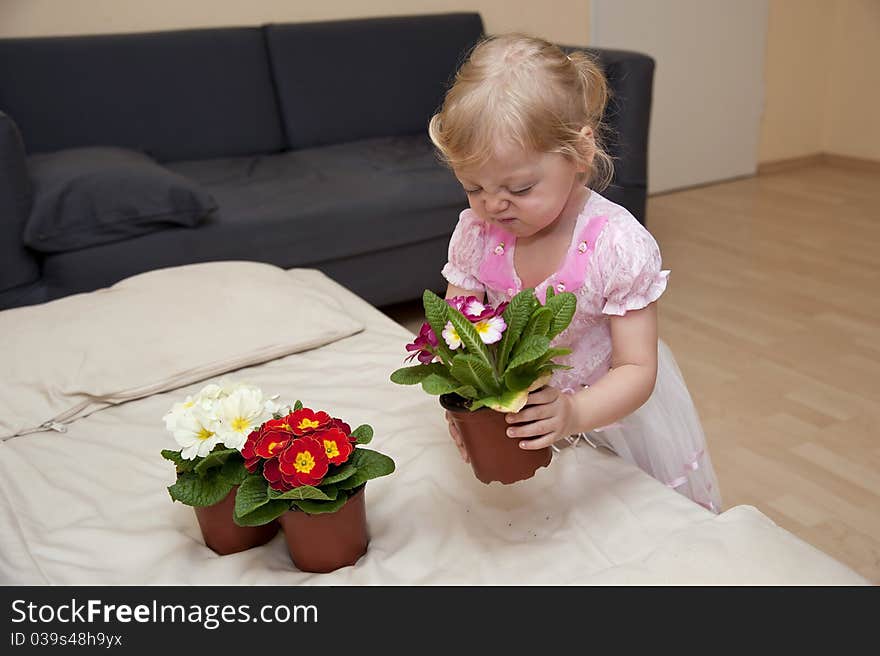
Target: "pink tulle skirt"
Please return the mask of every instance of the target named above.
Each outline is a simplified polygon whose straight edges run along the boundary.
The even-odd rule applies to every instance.
[[[715,513],[721,512],[722,504],[717,478],[713,468],[701,423],[679,368],[668,346],[660,340],[658,346],[658,372],[654,391],[645,404],[616,424],[579,436],[593,446],[604,446],[640,468],[662,483]]]

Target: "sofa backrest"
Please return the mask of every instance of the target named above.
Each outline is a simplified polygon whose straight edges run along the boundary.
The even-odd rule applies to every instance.
[[[269,53],[289,148],[297,149],[370,137],[425,133],[430,116],[436,111],[456,69],[484,31],[481,16],[475,13],[447,14],[343,20],[310,23],[272,24],[265,27]]]
[[[22,233],[32,205],[32,190],[28,176],[22,139],[14,121],[0,110],[0,294],[7,290],[34,282],[41,276],[36,257],[22,243]]]
[[[0,108],[17,122],[29,153],[81,146],[111,145],[141,150],[161,161],[170,161],[273,152],[285,147],[262,30],[258,27],[184,30],[136,34],[0,39]]]

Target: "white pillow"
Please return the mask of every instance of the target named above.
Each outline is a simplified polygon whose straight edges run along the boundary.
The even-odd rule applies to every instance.
[[[0,319],[0,439],[48,429],[53,422],[58,427],[105,407],[183,386],[234,370],[324,345],[364,330],[363,324],[345,314],[339,302],[302,283],[282,269],[268,264],[235,261],[197,264],[158,270],[130,277],[106,289],[67,297],[40,305],[1,311]]]

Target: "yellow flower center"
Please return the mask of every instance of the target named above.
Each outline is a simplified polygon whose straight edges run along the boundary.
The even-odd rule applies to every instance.
[[[298,429],[302,430],[310,428],[316,428],[320,426],[320,422],[316,420],[312,420],[305,418],[300,421],[298,425]]]
[[[340,455],[340,452],[337,445],[336,441],[324,440],[325,451],[329,459],[335,458]]]
[[[242,433],[246,432],[250,426],[249,422],[246,418],[242,417],[237,417],[232,420],[231,425],[232,429],[237,432]]]
[[[212,437],[214,433],[206,428],[207,427],[202,426],[196,436],[200,440],[204,441]]]
[[[267,450],[270,456],[274,455],[275,450],[281,445],[282,445],[282,442],[270,442],[268,445]]]
[[[490,323],[486,320],[482,320],[473,325],[478,333],[479,334],[486,334],[490,329]]]
[[[314,468],[315,464],[314,458],[310,452],[306,451],[298,453],[293,465],[298,473],[309,473]]]

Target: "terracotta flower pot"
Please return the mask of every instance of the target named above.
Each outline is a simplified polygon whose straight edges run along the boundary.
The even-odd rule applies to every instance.
[[[462,437],[473,470],[477,478],[487,484],[496,481],[507,484],[531,478],[538,469],[549,464],[552,457],[551,449],[547,447],[536,450],[525,450],[518,446],[519,440],[513,439],[505,435],[508,427],[504,414],[488,408],[471,411],[462,406],[458,401],[459,397],[451,395],[440,395],[440,405],[451,413],[452,420]]]
[[[335,512],[311,515],[301,511],[288,511],[278,518],[285,536],[292,561],[298,569],[305,572],[326,573],[348,565],[353,565],[366,552],[369,540],[366,517],[364,486],[339,509]]]
[[[274,521],[265,525],[250,527],[237,526],[233,519],[233,512],[237,487],[233,487],[230,493],[220,502],[211,506],[193,507],[206,545],[220,555],[227,555],[265,544],[273,538],[279,531],[278,523]]]

